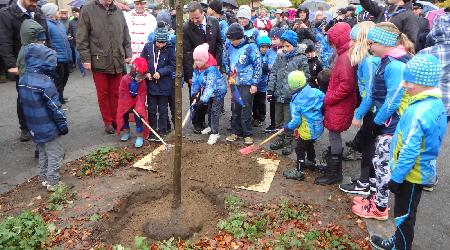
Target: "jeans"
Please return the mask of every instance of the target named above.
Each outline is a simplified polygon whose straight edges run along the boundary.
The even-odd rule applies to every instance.
[[[64,149],[61,141],[61,137],[59,136],[51,141],[44,143],[38,143],[37,147],[39,151],[39,159],[40,177],[42,181],[47,181],[49,185],[54,185],[58,183],[60,178],[59,169],[64,156]]]
[[[164,135],[167,134],[168,112],[168,104],[170,96],[153,95],[149,94],[147,97],[148,101],[148,113],[150,125],[153,129],[159,131],[157,132]]]
[[[211,134],[218,134],[219,132],[219,123],[221,114],[224,104],[224,98],[218,98],[214,97],[212,98],[211,98],[208,104],[208,115],[210,122]]]
[[[247,137],[252,136],[252,127],[251,122],[253,103],[253,94],[250,93],[250,87],[252,86],[246,85],[240,85],[236,87],[242,99],[244,105],[241,105],[233,100],[231,104],[232,106],[232,120],[231,124],[233,133],[239,136]]]
[[[253,119],[256,120],[263,122],[265,121],[266,115],[266,92],[258,92],[254,95],[253,106]]]
[[[122,76],[122,74],[109,74],[97,72],[93,72],[93,77],[96,88],[97,95],[100,111],[105,125],[111,125],[116,120],[116,116],[118,103],[118,97],[119,87]]]
[[[141,119],[135,114],[134,115],[136,126],[136,132],[138,133],[142,133],[143,131],[143,123]],[[122,128],[123,129],[130,129],[129,121],[129,117],[131,110],[130,111],[130,112],[125,113],[123,117],[124,119],[124,124]]]
[[[76,65],[78,66],[80,73],[83,77],[86,75],[85,69],[82,62],[81,61],[80,55],[78,50],[76,48],[75,51]]]

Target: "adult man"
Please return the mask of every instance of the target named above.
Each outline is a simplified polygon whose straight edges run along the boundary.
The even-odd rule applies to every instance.
[[[156,18],[151,14],[146,11],[145,8],[147,1],[145,0],[135,0],[134,3],[135,8],[129,12],[124,13],[125,17],[128,27],[131,40],[132,59],[139,57],[146,42],[149,34],[155,30],[156,26]]]
[[[429,32],[430,32],[430,28],[428,20],[424,17],[423,12],[423,5],[419,3],[414,3],[413,6],[413,12],[418,18],[419,23],[417,41],[416,39],[415,48],[416,53],[425,48],[426,40],[426,38]]]
[[[116,7],[112,0],[97,0],[89,2],[82,8],[78,24],[77,41],[77,47],[80,53],[81,60],[85,69],[93,71],[93,77],[96,88],[100,111],[103,119],[106,133],[111,134],[115,132],[113,125],[115,122],[118,100],[118,89],[122,75],[125,71],[125,64],[131,64],[131,43],[128,29],[125,18],[121,10]]]
[[[37,0],[18,0],[18,1],[7,7],[0,10],[0,55],[7,70],[8,74],[16,77],[16,87],[17,89],[18,77],[17,79],[18,69],[16,65],[17,57],[21,46],[20,29],[22,22],[26,19],[33,19],[41,25],[46,31],[48,37],[46,20],[45,16],[37,5]],[[31,136],[28,130],[23,112],[21,106],[19,98],[17,98],[17,112],[21,131],[20,140],[23,141],[30,141]]]
[[[193,67],[193,57],[192,53],[197,46],[204,43],[209,43],[209,52],[215,57],[218,62],[218,65],[221,65],[221,61],[223,48],[223,42],[220,33],[220,28],[218,20],[216,18],[209,16],[204,16],[201,4],[193,0],[188,6],[189,20],[183,24],[183,32],[184,30],[183,39],[184,44],[183,51],[183,64],[184,78],[189,86],[189,94],[192,83]],[[205,110],[201,108],[198,108],[193,117],[194,133],[200,133],[205,128],[204,123]]]
[[[76,7],[73,7],[72,10],[73,19],[69,21],[68,31],[68,35],[69,41],[72,51],[72,63],[74,66],[77,65],[77,58],[78,56],[76,52],[76,44],[77,32],[77,28],[79,17],[80,9]]]
[[[391,22],[396,25],[399,30],[403,33],[407,35],[410,40],[414,43],[416,43],[417,36],[418,32],[419,22],[417,18],[412,11],[412,2],[409,0],[388,0],[389,5],[385,7],[380,5],[374,0],[360,0],[360,3],[363,8],[368,11],[371,15],[375,17],[375,23],[386,21]]]
[[[59,12],[59,20],[63,25],[65,28],[67,33],[69,26],[69,17],[68,10],[66,9],[60,9]]]
[[[274,28],[277,24],[279,24],[277,23],[282,21],[282,15],[283,11],[281,9],[277,9],[275,13],[275,18],[271,20],[271,22]]]

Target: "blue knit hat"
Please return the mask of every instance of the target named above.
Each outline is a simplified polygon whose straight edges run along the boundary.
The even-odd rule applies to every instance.
[[[353,40],[357,40],[358,32],[359,34],[360,29],[359,25],[355,25],[351,30],[350,34],[350,38]]]
[[[432,55],[428,54],[418,54],[408,61],[405,68],[403,72],[403,77],[404,81],[424,86],[435,87],[439,84],[441,73],[441,65],[439,59]]]
[[[391,47],[395,47],[398,39],[399,35],[385,30],[377,27],[371,27],[368,33],[368,40],[378,43],[382,45]]]
[[[265,46],[271,46],[271,41],[269,37],[267,36],[263,36],[259,37],[257,42],[258,46],[258,47]]]
[[[164,22],[159,22],[155,31],[155,41],[162,42],[166,42],[168,41],[169,33],[167,28]]]
[[[280,38],[285,31],[284,29],[276,27],[275,27],[271,29],[269,35],[272,38]]]
[[[298,45],[298,38],[297,33],[291,30],[288,30],[284,32],[280,38],[282,40],[286,41],[292,45],[292,46],[297,47]]]

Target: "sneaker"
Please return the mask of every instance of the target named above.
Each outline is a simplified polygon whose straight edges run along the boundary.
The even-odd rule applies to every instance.
[[[272,133],[276,131],[277,129],[275,125],[271,125],[267,127],[264,132],[267,133]]]
[[[20,141],[23,142],[30,141],[31,139],[31,135],[29,131],[25,129],[22,129],[21,132],[20,137]]]
[[[375,194],[371,194],[366,197],[360,197],[362,196],[354,197],[352,199],[352,203],[355,205],[361,205],[366,206],[372,203],[374,206],[375,198]]]
[[[388,213],[389,209],[387,207],[383,212],[378,210],[378,209],[374,203],[372,203],[368,205],[353,205],[352,208],[352,212],[357,215],[363,218],[380,220],[384,220],[383,221],[388,219]]]
[[[220,135],[218,134],[210,134],[209,138],[207,142],[207,144],[212,145],[214,145],[220,137]]]
[[[122,131],[121,136],[121,141],[126,141],[130,139],[131,135],[130,131],[129,130],[127,131]]]
[[[251,137],[245,137],[244,140],[244,144],[247,145],[252,145],[253,143],[253,138]]]
[[[352,181],[351,183],[339,185],[339,189],[344,192],[346,193],[363,195],[365,196],[369,195],[370,191],[369,183],[362,183],[361,181],[357,180],[356,181]]]
[[[304,180],[304,173],[295,169],[290,169],[292,170],[287,170],[283,171],[283,176],[287,179],[291,179],[300,181]]]
[[[432,192],[438,183],[438,179],[436,177],[436,181],[433,184],[423,185],[423,190],[428,192]]]
[[[138,148],[142,147],[144,143],[144,140],[142,136],[137,136],[135,143],[135,147]]]
[[[108,124],[107,126],[106,124],[104,128],[106,133],[109,134],[113,134],[115,133],[114,128],[112,124]]]
[[[237,140],[241,138],[239,136],[235,134],[233,134],[229,135],[227,138],[226,136],[226,141],[233,142],[237,141]]]
[[[60,186],[67,186],[65,183],[61,181],[59,181],[59,182],[53,185],[51,185],[47,183],[46,187],[48,191],[53,192]],[[72,187],[70,187],[68,186],[70,188]]]
[[[205,135],[210,134],[211,130],[211,128],[209,127],[206,128],[201,131],[201,134]]]
[[[196,134],[201,134],[203,129],[199,127],[194,127],[193,131],[195,135]]]
[[[380,250],[390,250],[395,248],[394,237],[390,237],[389,239],[385,239],[380,236],[376,235],[371,235],[369,240],[373,248],[373,249]]]
[[[47,187],[48,183],[47,181],[42,181],[41,184],[43,187]]]
[[[349,147],[347,151],[343,153],[343,160],[346,161],[357,161],[362,159],[362,155],[361,153],[356,151]]]

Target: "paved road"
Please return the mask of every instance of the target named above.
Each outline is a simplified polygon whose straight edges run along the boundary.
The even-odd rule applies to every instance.
[[[66,151],[66,161],[78,158],[93,149],[101,145],[119,145],[118,138],[113,135],[106,135],[103,130],[103,126],[100,117],[92,77],[81,78],[77,73],[72,73],[65,94],[71,100],[65,106],[69,122],[70,133],[63,139]],[[0,175],[0,194],[8,191],[37,174],[37,163],[34,157],[34,145],[30,142],[23,143],[18,141],[19,132],[15,108],[16,102],[16,91],[13,81],[5,84],[0,84],[0,164],[1,168]],[[450,230],[450,191],[448,186],[450,170],[446,164],[450,159],[450,140],[448,136],[444,142],[439,160],[439,184],[435,192],[423,194],[416,225],[416,237],[414,249],[448,249]],[[368,229],[373,232],[389,234],[394,230],[392,221],[386,222],[377,222],[367,221]],[[344,164],[345,177],[348,181],[352,176],[359,176],[359,166],[357,162],[348,162]],[[226,117],[221,119],[222,123],[220,132],[223,140],[227,133],[226,128],[229,124],[229,98],[227,98],[225,109],[227,113]],[[324,150],[328,144],[327,137],[325,134],[317,143],[316,148],[318,154]],[[189,128],[185,132],[189,138],[202,139],[206,141],[206,137],[193,135]],[[350,140],[356,131],[352,129],[344,135],[345,140]],[[186,97],[182,108],[186,111],[188,105]],[[262,132],[256,131],[256,138],[262,138]]]

